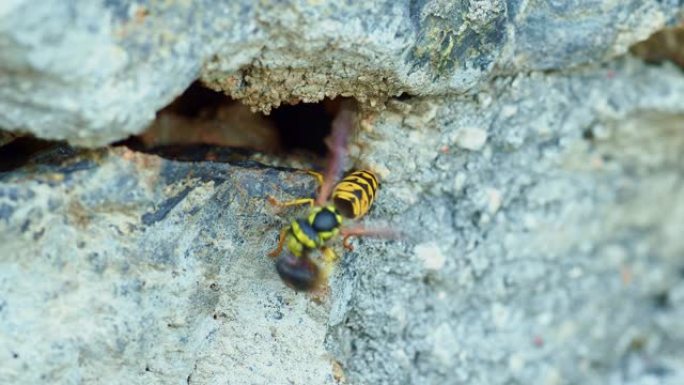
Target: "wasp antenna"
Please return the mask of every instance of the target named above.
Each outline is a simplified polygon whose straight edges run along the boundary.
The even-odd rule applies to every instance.
[[[328,148],[328,158],[324,175],[324,180],[316,200],[316,205],[322,205],[328,200],[334,184],[339,177],[346,159],[347,151],[347,141],[352,128],[355,111],[353,103],[349,101],[343,101],[339,111],[332,123],[332,127],[331,134],[327,137],[325,141]]]

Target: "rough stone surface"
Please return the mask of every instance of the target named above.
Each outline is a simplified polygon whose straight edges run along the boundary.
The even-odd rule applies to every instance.
[[[361,5],[355,2],[325,1],[151,1],[113,0],[103,1],[9,0],[0,4],[0,127],[12,131],[29,132],[43,138],[68,140],[72,144],[91,146],[102,145],[142,131],[158,111],[197,78],[264,112],[284,102],[317,101],[326,96],[353,96],[369,105],[377,105],[391,96],[406,93],[416,95],[460,93],[480,86],[493,76],[536,70],[556,70],[608,59],[625,52],[629,46],[665,26],[675,24],[683,9],[680,0],[510,1],[497,0],[460,2],[438,0],[410,1],[383,0]]]
[[[78,383],[183,384],[331,383],[332,360],[323,347],[326,315],[324,308],[282,286],[267,255],[283,222],[264,203],[265,194],[304,194],[314,187],[307,175],[247,165],[235,166],[205,162],[200,164],[174,162],[119,149],[82,154],[60,149],[39,160],[37,164],[0,177],[0,384],[74,384]]]
[[[331,312],[328,347],[343,364],[352,384],[575,384],[680,384],[684,379],[684,303],[681,296],[684,289],[684,177],[681,172],[684,150],[684,77],[675,67],[648,67],[637,61],[625,60],[606,67],[556,74],[534,74],[499,79],[475,98],[419,99],[394,102],[394,110],[365,118],[367,129],[359,133],[358,142],[373,141],[359,156],[364,164],[387,171],[373,218],[390,218],[410,235],[406,242],[388,245],[366,241],[362,250],[347,256],[342,268],[346,298],[339,298]],[[486,126],[489,139],[479,152],[458,147],[462,130]]]
[[[282,199],[311,193],[315,186],[307,174],[248,163],[178,162],[119,148],[93,152],[53,151],[23,168],[0,175],[0,383],[229,383],[233,384],[294,383],[331,384],[344,377],[349,384],[681,384],[684,379],[684,239],[684,177],[682,173],[684,98],[684,76],[672,66],[649,67],[636,60],[622,60],[606,66],[563,73],[535,73],[496,80],[477,97],[419,98],[392,102],[386,111],[364,113],[351,155],[357,166],[369,166],[385,177],[367,225],[393,225],[408,235],[400,241],[358,240],[355,252],[345,253],[331,283],[331,294],[323,301],[294,293],[280,282],[266,253],[275,245],[277,231],[294,212],[277,215],[262,200],[271,194]],[[479,151],[465,150],[457,144],[463,131],[475,127],[487,129],[487,141]]]
[[[281,283],[267,254],[275,245],[278,231],[299,211],[276,212],[264,202],[269,194],[281,199],[311,194],[316,186],[306,173],[212,153],[191,161],[172,160],[119,147],[88,151],[61,146],[36,155],[28,165],[0,173],[0,384],[169,384],[521,384],[684,384],[684,125],[684,75],[672,65],[650,66],[629,57],[614,58],[630,45],[679,17],[682,1],[387,1],[368,4],[314,1],[215,2],[43,1],[0,1],[0,127],[93,147],[139,131],[196,77],[260,109],[295,100],[315,101],[327,95],[354,95],[368,107],[401,92],[422,96],[387,99],[385,108],[365,108],[350,148],[354,167],[370,167],[383,178],[378,198],[365,222],[370,226],[392,226],[407,235],[398,241],[358,239],[355,251],[344,254],[324,298],[295,293]]]

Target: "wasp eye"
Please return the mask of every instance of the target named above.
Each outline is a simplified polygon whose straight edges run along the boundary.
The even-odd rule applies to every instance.
[[[297,257],[289,253],[284,253],[276,260],[276,269],[279,275],[284,282],[296,290],[305,291],[313,289],[317,285],[319,274],[319,269],[317,265],[306,256]]]

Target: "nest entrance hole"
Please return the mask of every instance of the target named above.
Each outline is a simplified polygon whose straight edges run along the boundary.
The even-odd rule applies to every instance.
[[[199,160],[206,151],[247,155],[255,152],[285,156],[292,153],[302,153],[320,157],[325,156],[327,149],[324,140],[330,133],[331,123],[340,106],[340,99],[326,99],[317,103],[301,103],[294,105],[283,105],[272,110],[269,115],[251,111],[250,108],[222,93],[211,90],[195,82],[185,92],[169,105],[157,113],[155,121],[141,134],[118,143],[139,151],[157,154],[164,157],[179,160]],[[197,156],[189,156],[194,152]]]

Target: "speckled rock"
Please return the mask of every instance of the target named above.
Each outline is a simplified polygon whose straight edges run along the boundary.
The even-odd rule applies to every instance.
[[[684,148],[684,81],[681,71],[671,66],[647,66],[636,60],[622,60],[605,67],[558,74],[531,74],[499,79],[475,98],[465,97],[413,99],[393,102],[392,111],[366,115],[357,141],[373,143],[354,155],[366,166],[387,171],[373,217],[392,221],[410,235],[405,241],[387,247],[370,240],[344,260],[344,295],[332,307],[327,345],[344,367],[351,384],[680,384],[684,379],[684,248],[684,178],[682,171]],[[458,140],[473,127],[485,127],[488,139],[481,148],[463,148]]]
[[[297,211],[277,213],[263,201],[269,195],[284,198],[311,194],[315,184],[305,173],[246,161],[172,160],[119,147],[86,152],[59,145],[20,168],[0,173],[0,384],[78,383],[181,384],[476,384],[684,384],[684,158],[684,75],[671,65],[650,66],[628,57],[618,58],[631,44],[682,18],[681,0],[511,1],[383,1],[370,3],[305,1],[45,1],[8,0],[0,3],[0,128],[87,146],[103,145],[143,130],[161,109],[197,79],[263,112],[282,103],[319,100],[326,96],[355,96],[365,108],[351,147],[352,166],[373,168],[383,180],[378,198],[365,222],[370,226],[390,226],[407,235],[398,241],[359,239],[354,252],[344,253],[326,298],[293,293],[280,282],[268,256],[280,229]]]
[[[386,0],[362,5],[354,2],[266,1],[213,1],[173,2],[114,0],[104,2],[10,0],[0,6],[0,127],[6,130],[31,133],[43,138],[62,139],[81,146],[98,146],[141,132],[160,110],[197,79],[263,112],[284,102],[317,101],[326,96],[353,96],[368,105],[377,106],[389,97],[403,93],[415,95],[440,95],[477,89],[494,76],[536,70],[556,70],[610,59],[664,26],[675,24],[682,13],[682,3],[676,0],[518,1],[488,0],[461,2],[437,0],[409,1]]]
[[[629,58],[608,65],[560,73],[539,73],[499,78],[476,97],[433,97],[393,100],[385,111],[363,113],[350,153],[354,165],[372,167],[383,179],[378,198],[365,222],[369,226],[393,226],[407,235],[398,241],[359,239],[354,252],[344,253],[325,299],[294,293],[280,282],[266,254],[275,244],[278,231],[295,212],[275,213],[263,200],[269,194],[283,199],[312,193],[314,182],[304,173],[252,163],[180,162],[119,148],[89,152],[60,149],[38,157],[33,163],[0,176],[0,383],[25,384],[46,383],[333,384],[344,379],[350,384],[681,384],[684,379],[684,238],[684,177],[682,173],[684,98],[684,76],[672,66],[649,66]],[[469,148],[462,146],[463,132],[485,130],[487,140]]]
[[[0,384],[72,384],[83,383],[172,384],[332,383],[332,360],[323,347],[327,319],[325,308],[282,286],[267,255],[283,222],[264,202],[264,194],[303,194],[314,187],[307,174],[278,171],[253,164],[179,163],[121,149],[80,153],[61,148],[39,158],[34,165],[0,176]]]

